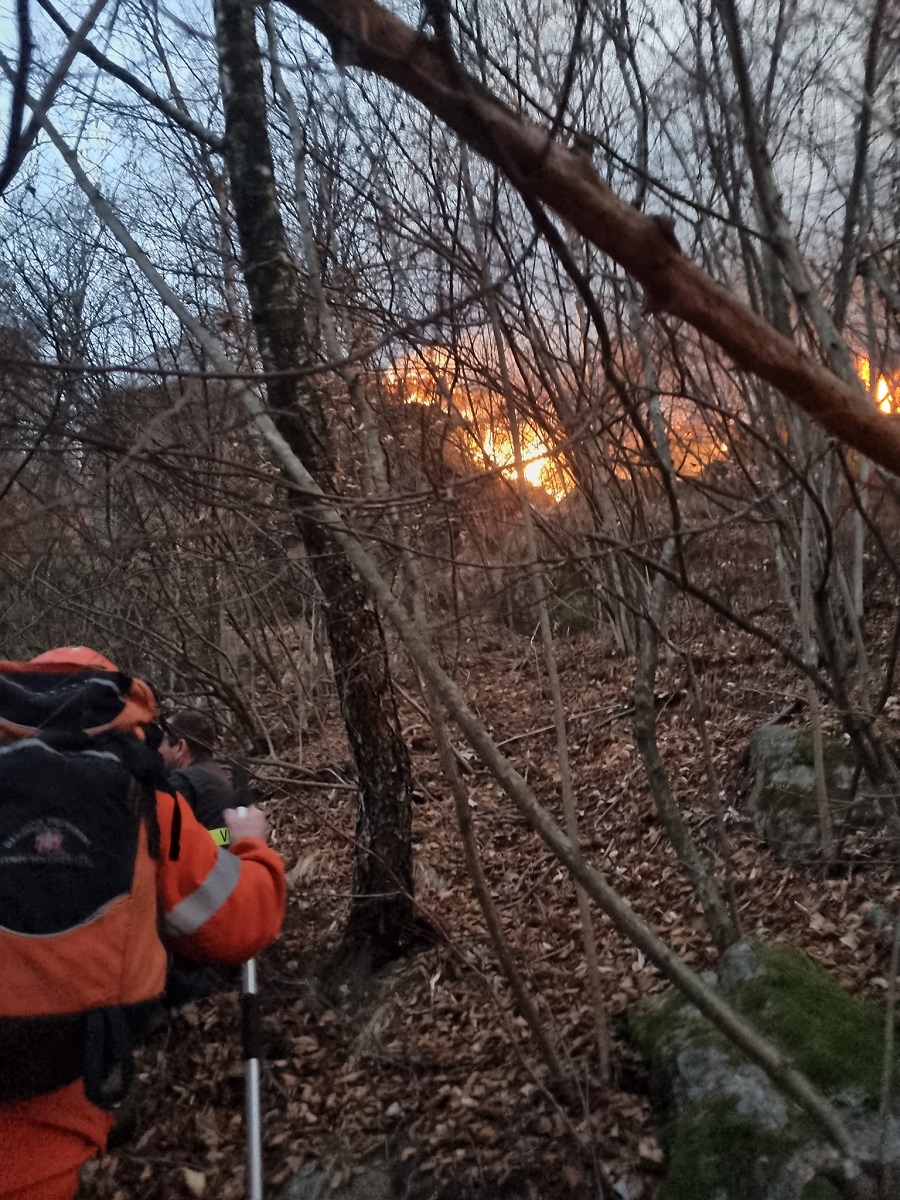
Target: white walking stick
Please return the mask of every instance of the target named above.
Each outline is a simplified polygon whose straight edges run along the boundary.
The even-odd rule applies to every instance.
[[[243,1052],[246,1065],[246,1119],[247,1133],[249,1200],[263,1200],[262,1142],[261,1135],[260,1064],[262,1048],[262,1028],[257,989],[256,964],[255,959],[251,959],[242,966],[242,994],[241,999]],[[236,809],[238,816],[246,816],[247,808],[242,806]]]

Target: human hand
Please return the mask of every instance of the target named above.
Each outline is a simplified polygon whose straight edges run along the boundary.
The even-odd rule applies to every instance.
[[[256,805],[245,808],[235,809],[226,809],[223,814],[225,822],[231,834],[232,844],[245,836],[267,841],[267,821],[264,813]]]

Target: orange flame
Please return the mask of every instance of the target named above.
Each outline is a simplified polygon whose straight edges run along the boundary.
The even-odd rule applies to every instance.
[[[384,379],[390,389],[401,395],[404,403],[425,406],[440,404],[440,388],[437,380],[439,376],[447,374],[450,363],[450,352],[441,347],[428,347],[423,352],[421,362],[409,357],[402,358],[397,365],[389,366],[384,372]]]
[[[857,372],[861,380],[881,410],[886,414],[894,414],[900,411],[900,384],[892,386],[891,382],[883,375],[879,375],[873,385],[870,359],[865,355],[858,355],[857,360]]]
[[[528,485],[542,490],[559,504],[571,489],[571,480],[544,437],[527,425],[520,429],[520,445],[523,475]],[[497,426],[496,422],[485,434],[481,448],[472,432],[468,435],[477,456],[487,463],[498,467],[502,476],[511,481],[516,479],[515,452],[512,438],[508,428]]]
[[[466,400],[461,400],[446,381],[452,374],[451,352],[439,347],[428,347],[420,360],[405,358],[384,372],[385,383],[407,404],[442,407],[459,415],[461,422],[455,433],[458,444],[468,458],[489,469],[496,469],[506,480],[514,480],[516,476],[514,444],[507,420],[496,413],[501,406],[499,398],[483,389],[466,389]],[[523,423],[519,431],[524,478],[530,486],[539,489],[558,503],[573,489],[574,481],[547,439],[531,426]]]

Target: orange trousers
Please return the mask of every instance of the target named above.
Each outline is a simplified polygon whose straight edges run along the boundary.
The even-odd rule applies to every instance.
[[[0,1108],[0,1200],[72,1200],[77,1190],[79,1170],[82,1164],[103,1150],[113,1121],[110,1115],[88,1102],[80,1081],[56,1092],[11,1106]]]

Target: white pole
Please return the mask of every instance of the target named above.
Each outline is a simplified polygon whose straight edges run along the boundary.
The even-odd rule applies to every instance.
[[[247,1131],[249,1200],[263,1200],[263,1178],[260,1087],[261,1030],[261,1015],[258,1001],[256,967],[255,959],[251,959],[242,966],[242,1017],[243,1051],[246,1064],[246,1123]],[[237,809],[238,816],[245,816],[248,810],[242,806]]]

